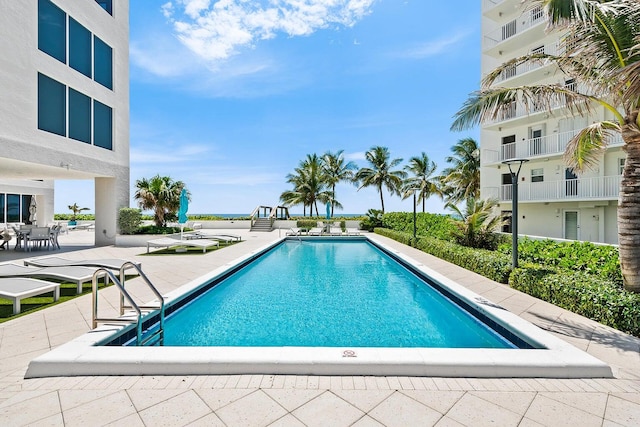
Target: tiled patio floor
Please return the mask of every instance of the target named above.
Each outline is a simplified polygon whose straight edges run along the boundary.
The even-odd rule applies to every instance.
[[[384,242],[609,364],[615,374],[615,379],[565,379],[377,377],[339,377],[248,375],[226,376],[72,377],[24,380],[29,360],[90,330],[90,295],[0,324],[0,426],[38,425],[213,426],[491,426],[640,426],[640,340],[530,297],[470,272],[380,236],[375,237]],[[144,256],[145,248],[92,248],[92,232],[75,231],[61,237],[65,257],[78,259],[97,258],[125,258],[139,260],[151,280],[165,293],[277,238],[279,232],[253,233],[243,230],[226,230],[231,233],[244,235],[245,242],[204,255],[180,256]],[[0,263],[29,257],[60,255],[60,251],[25,253],[0,251]],[[101,310],[113,310],[117,296],[113,287],[101,293]],[[147,296],[134,279],[127,283],[140,299]]]

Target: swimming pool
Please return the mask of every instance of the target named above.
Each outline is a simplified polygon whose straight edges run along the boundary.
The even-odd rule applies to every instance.
[[[366,240],[422,278],[427,278],[450,298],[507,335],[511,334],[534,348],[499,348],[361,347],[349,346],[327,347],[295,346],[229,346],[193,347],[181,346],[141,347],[107,346],[103,344],[119,340],[124,343],[130,327],[105,325],[32,360],[25,375],[26,378],[83,375],[187,375],[254,374],[349,375],[383,375],[461,377],[532,377],[575,378],[612,377],[611,369],[601,361],[544,331],[431,269],[426,265],[406,255],[400,245],[389,247],[375,236],[367,235],[356,239]],[[212,283],[219,283],[266,254],[273,248],[286,242],[287,238],[277,238],[271,243],[253,250],[168,294],[168,315],[206,292]]]
[[[512,348],[517,346],[479,320],[480,314],[462,308],[414,273],[366,240],[323,239],[312,241],[285,241],[239,271],[228,277],[169,316],[165,325],[163,346],[253,346],[366,347]],[[518,339],[517,344],[530,348],[524,341]]]

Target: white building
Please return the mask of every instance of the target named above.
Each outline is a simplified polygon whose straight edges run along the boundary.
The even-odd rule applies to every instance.
[[[54,179],[95,180],[96,245],[114,244],[119,208],[129,206],[129,62],[128,58],[129,0],[0,0],[0,93],[2,97],[0,104],[0,223],[15,222],[29,222],[28,206],[33,196],[37,202],[37,225],[53,222]],[[73,195],[69,195],[69,205],[74,202]]]
[[[567,169],[562,160],[567,142],[590,122],[610,117],[603,109],[594,110],[593,117],[572,117],[563,105],[558,105],[550,111],[533,105],[526,109],[524,105],[517,103],[492,123],[485,123],[481,130],[481,197],[498,197],[501,210],[505,216],[511,216],[511,179],[508,168],[500,162],[512,158],[524,158],[530,160],[523,164],[519,177],[518,230],[520,234],[609,243],[617,243],[617,202],[622,170],[625,156],[620,136],[611,144],[595,169],[576,177]],[[533,10],[522,5],[521,0],[482,0],[482,52],[481,69],[483,77],[494,68],[510,59],[533,52],[557,53],[562,49],[564,33],[546,33],[547,18],[540,9]],[[510,87],[531,84],[555,84],[572,85],[576,84],[570,76],[563,74],[553,63],[515,67],[504,73],[494,85]]]

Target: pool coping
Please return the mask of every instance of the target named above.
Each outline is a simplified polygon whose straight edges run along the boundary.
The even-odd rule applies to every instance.
[[[545,349],[484,349],[317,347],[131,347],[95,346],[126,327],[119,325],[103,325],[32,360],[24,378],[95,375],[199,375],[262,374],[421,376],[458,377],[613,378],[612,371],[607,364],[467,289],[401,252],[388,246],[371,236],[358,236],[358,239],[366,239],[447,288],[488,317],[518,332],[523,337]],[[181,299],[189,293],[258,256],[287,239],[283,237],[191,281],[166,295],[168,304]]]

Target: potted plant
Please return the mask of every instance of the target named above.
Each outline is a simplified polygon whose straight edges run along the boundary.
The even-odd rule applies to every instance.
[[[88,208],[80,208],[77,204],[77,203],[72,204],[74,205],[70,205],[69,204],[68,209],[72,211],[72,214],[69,221],[68,220],[68,225],[73,225],[73,226],[77,225],[77,215],[81,212],[87,210],[91,210]]]

